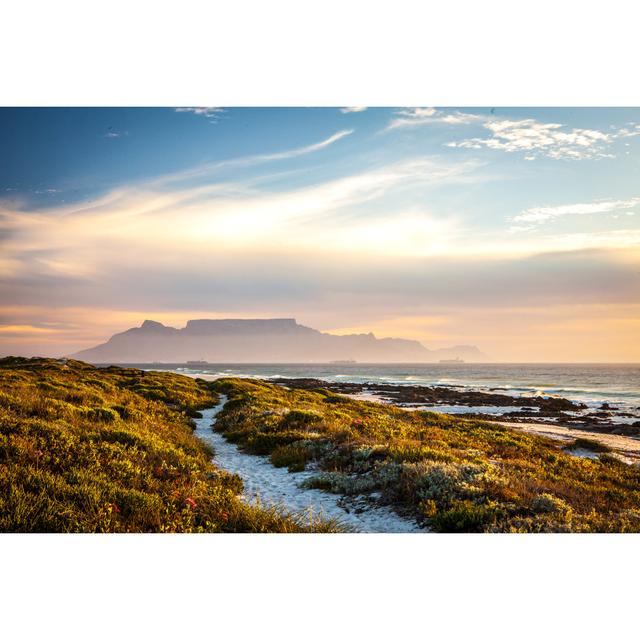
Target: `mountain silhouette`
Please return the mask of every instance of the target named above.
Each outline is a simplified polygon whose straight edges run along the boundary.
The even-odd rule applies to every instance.
[[[331,335],[299,324],[292,318],[272,319],[205,319],[189,320],[184,328],[176,329],[152,320],[145,320],[142,325],[114,335],[106,343],[72,354],[74,358],[96,363],[136,363],[159,362],[181,363],[191,360],[202,360],[210,362],[246,363],[327,362],[338,360],[354,360],[358,362],[434,362],[440,359],[461,358],[467,361],[483,361],[487,359],[475,346],[459,346],[443,349],[429,350],[418,341],[395,338],[377,338],[372,334]]]

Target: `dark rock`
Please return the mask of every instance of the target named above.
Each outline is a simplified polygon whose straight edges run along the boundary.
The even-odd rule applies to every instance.
[[[292,388],[311,390],[321,388],[327,389],[336,393],[349,394],[358,394],[367,391],[397,404],[410,405],[433,405],[444,404],[448,405],[521,407],[530,412],[537,408],[551,417],[565,411],[578,411],[587,407],[583,404],[576,403],[564,398],[552,397],[516,397],[504,394],[456,389],[451,387],[411,385],[396,385],[370,382],[362,384],[358,383],[328,382],[310,378],[292,379],[271,379],[271,382]]]

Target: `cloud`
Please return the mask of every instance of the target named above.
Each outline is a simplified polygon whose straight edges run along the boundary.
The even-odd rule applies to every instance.
[[[608,133],[593,129],[568,128],[561,124],[539,122],[534,119],[511,120],[501,119],[492,119],[484,122],[482,126],[490,132],[490,137],[478,137],[447,143],[447,147],[475,149],[486,148],[508,152],[525,152],[527,161],[540,156],[556,159],[580,159],[613,156],[604,152],[617,136],[616,132]]]
[[[620,127],[616,129],[616,137],[622,138],[626,138],[631,137],[640,136],[640,124],[636,123],[629,123],[624,127]]]
[[[0,201],[0,301],[9,306],[0,339],[32,345],[35,336],[53,352],[70,352],[163,311],[182,317],[293,315],[312,326],[382,327],[386,317],[425,317],[446,307],[457,307],[465,320],[454,340],[483,342],[475,330],[479,308],[494,307],[487,333],[493,320],[523,328],[523,357],[536,354],[526,340],[527,322],[508,314],[507,305],[600,304],[615,305],[637,300],[638,247],[640,230],[620,229],[603,233],[584,233],[542,234],[542,222],[588,213],[605,217],[619,213],[630,228],[639,216],[626,218],[640,202],[640,198],[612,198],[601,201],[513,210],[513,225],[538,229],[537,236],[507,237],[503,219],[478,223],[485,210],[481,199],[477,210],[457,195],[465,189],[439,187],[486,181],[482,163],[465,153],[407,157],[368,155],[352,163],[322,163],[355,146],[354,129],[324,131],[304,145],[201,165],[182,172],[121,187],[93,201],[46,207],[43,198],[33,198],[35,205]],[[395,118],[423,124],[474,126],[470,134],[497,136],[513,128],[491,130],[488,117],[425,108],[398,111]],[[53,318],[70,326],[61,333],[41,331],[40,321]],[[288,171],[300,171],[292,181],[272,178],[274,170]],[[620,130],[607,130],[610,137],[630,138],[631,124]],[[543,135],[568,132],[560,124]],[[313,153],[313,166],[296,160]],[[496,332],[496,343],[506,340],[501,327]],[[538,158],[538,148],[522,153]],[[61,350],[62,341],[79,343]],[[290,165],[269,164],[290,159]]]
[[[319,142],[278,152],[268,153],[229,159],[202,165],[193,168],[163,176],[152,181],[151,185],[158,186],[201,177],[210,176],[219,170],[249,167],[270,162],[290,159],[313,153],[324,149],[344,138],[354,133],[354,129],[345,129],[337,132]]]
[[[539,224],[543,222],[565,216],[603,214],[617,212],[622,212],[633,215],[634,211],[629,211],[640,204],[640,197],[635,197],[624,200],[605,200],[588,203],[581,203],[548,207],[535,207],[527,209],[511,219],[512,222],[521,223]]]
[[[0,255],[13,259],[0,281],[0,323],[12,327],[0,331],[0,352],[66,354],[102,341],[114,332],[138,325],[146,316],[180,325],[192,317],[257,317],[291,315],[317,328],[361,326],[403,336],[407,327],[384,322],[387,318],[427,317],[416,321],[415,338],[433,335],[428,316],[453,314],[462,320],[455,332],[447,320],[439,337],[443,345],[470,341],[496,356],[520,345],[520,360],[540,356],[541,351],[509,338],[516,327],[529,326],[509,309],[516,305],[549,309],[549,321],[555,321],[552,305],[604,304],[615,317],[617,305],[637,301],[638,256],[635,247],[612,251],[564,251],[603,241],[582,236],[561,242],[559,236],[518,247],[499,238],[478,256],[479,239],[457,228],[453,217],[439,218],[425,208],[426,193],[423,189],[475,179],[474,163],[447,163],[429,158],[416,158],[343,177],[276,193],[236,184],[170,191],[121,190],[100,201],[94,208],[70,206],[0,215],[0,224],[13,232],[0,248]],[[419,186],[421,208],[400,211],[387,196]],[[43,319],[60,323],[60,332],[38,330]],[[478,312],[484,307],[491,314],[482,330],[477,328]],[[561,333],[567,344],[579,343],[570,326]],[[624,231],[614,242],[638,242],[640,238]],[[546,246],[559,252],[530,256]],[[505,251],[529,250],[529,255],[505,255]],[[550,358],[561,358],[564,351],[549,349]],[[362,204],[368,215],[353,215]],[[628,339],[638,329],[625,329]]]
[[[0,336],[5,337],[11,337],[15,338],[36,336],[40,335],[44,336],[52,334],[58,334],[63,333],[64,329],[43,326],[10,324],[0,324]]]
[[[476,137],[445,143],[447,147],[457,148],[478,149],[487,148],[511,153],[516,152],[525,152],[524,160],[531,161],[541,156],[557,159],[610,158],[614,156],[606,151],[616,139],[635,137],[640,135],[640,124],[630,122],[624,127],[613,126],[609,132],[583,128],[570,128],[558,123],[543,123],[531,118],[514,120],[497,118],[490,115],[479,115],[459,111],[449,112],[432,108],[419,107],[396,111],[386,130],[405,128],[434,124],[457,125],[480,125],[491,133],[488,137]]]
[[[212,122],[216,122],[219,118],[221,114],[225,112],[225,109],[220,107],[179,107],[175,108],[175,112],[180,113],[190,113],[203,116],[208,119]]]
[[[240,161],[246,163],[248,160],[250,163],[284,159],[296,157],[324,149],[329,146],[347,136],[353,134],[353,129],[342,130],[317,143],[312,144],[298,148],[278,153],[274,153],[254,156]]]
[[[115,139],[123,137],[128,135],[128,131],[121,131],[115,130],[111,125],[103,136],[104,138],[111,139]]]
[[[361,107],[344,107],[340,109],[341,112],[346,114],[347,113],[351,113],[362,112],[368,109],[366,108],[368,107],[359,106]]]
[[[476,123],[484,120],[485,116],[478,115],[456,111],[457,112],[445,112],[432,108],[416,107],[418,108],[404,109],[395,112],[396,117],[387,125],[387,130],[400,128],[420,126],[430,124],[438,124],[460,125]]]
[[[167,188],[168,181],[118,190],[97,201],[30,211],[28,215],[20,211],[0,210],[0,230],[8,234],[3,246],[6,269],[18,273],[33,273],[39,276],[90,279],[135,246],[138,255],[130,255],[126,261],[169,259],[183,260],[184,252],[209,254],[212,246],[223,246],[237,250],[273,250],[324,249],[334,252],[370,252],[389,255],[430,253],[444,241],[444,224],[435,222],[424,209],[400,210],[384,198],[396,190],[419,189],[474,180],[473,173],[478,166],[475,162],[444,163],[430,158],[418,157],[336,179],[279,191],[261,190],[249,179],[244,182],[222,182],[186,188]],[[322,148],[336,136],[297,151]],[[375,203],[377,210],[371,210],[371,203]]]
[[[5,325],[36,326],[45,318],[65,331],[55,335],[41,334],[59,354],[75,351],[62,343],[78,342],[76,349],[102,341],[117,330],[137,326],[146,316],[180,326],[187,319],[195,317],[280,317],[285,314],[316,328],[362,326],[374,331],[385,319],[449,314],[454,308],[465,323],[458,337],[454,338],[448,325],[441,327],[444,344],[471,342],[483,347],[491,335],[507,352],[517,346],[510,341],[509,332],[520,326],[524,337],[536,315],[547,309],[552,321],[554,305],[598,305],[614,314],[618,305],[635,304],[635,326],[624,334],[632,345],[638,322],[637,285],[638,256],[631,249],[626,256],[618,252],[588,251],[515,258],[452,260],[446,257],[429,259],[405,257],[395,260],[383,259],[373,253],[351,256],[348,252],[332,259],[330,253],[315,251],[249,252],[242,255],[227,252],[223,243],[206,253],[196,247],[192,256],[183,252],[181,261],[166,261],[163,248],[157,250],[155,259],[114,262],[89,285],[73,279],[39,280],[32,277],[16,282],[0,281],[0,314]],[[484,308],[499,325],[478,328],[478,315]],[[511,314],[512,307],[524,306],[531,310],[520,318]],[[564,339],[576,342],[570,327],[561,334]],[[520,344],[522,352],[536,358],[536,350]],[[581,309],[574,312],[578,320],[590,319]],[[33,349],[34,335],[24,334],[24,339]],[[12,349],[4,346],[0,334],[0,352],[11,353]],[[390,332],[386,334],[402,336],[405,329]],[[5,336],[15,346],[17,335]],[[612,340],[616,332],[606,331]]]

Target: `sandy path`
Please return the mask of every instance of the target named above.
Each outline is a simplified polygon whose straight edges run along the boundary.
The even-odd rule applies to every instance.
[[[305,471],[297,473],[289,473],[287,469],[274,467],[266,456],[257,456],[244,453],[234,444],[227,442],[221,434],[214,431],[212,426],[227,399],[223,395],[218,406],[202,411],[203,417],[196,420],[196,434],[214,449],[213,463],[218,467],[237,474],[242,477],[244,484],[244,498],[249,502],[255,504],[259,502],[265,505],[277,505],[290,512],[304,512],[314,517],[323,516],[336,519],[358,532],[384,533],[388,532],[407,533],[424,531],[413,521],[400,517],[391,508],[384,506],[372,506],[362,501],[359,506],[344,507],[339,503],[341,496],[314,489],[300,489],[299,483],[316,474],[312,471]]]

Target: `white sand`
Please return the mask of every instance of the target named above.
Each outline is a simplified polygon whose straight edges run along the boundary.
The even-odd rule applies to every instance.
[[[640,440],[620,435],[610,434],[601,434],[559,425],[511,422],[494,422],[497,424],[518,430],[569,442],[579,438],[589,439],[605,445],[612,449],[621,460],[630,464],[640,464]]]
[[[384,533],[388,532],[405,533],[425,531],[413,521],[400,517],[389,507],[372,505],[366,500],[359,500],[349,506],[342,506],[341,496],[314,489],[301,489],[298,484],[316,474],[312,471],[305,471],[297,473],[289,473],[287,469],[274,467],[266,456],[257,456],[244,453],[234,444],[227,442],[222,434],[214,431],[212,427],[226,400],[226,396],[221,396],[221,403],[216,407],[202,411],[203,417],[196,420],[196,434],[214,449],[213,463],[218,467],[239,475],[244,481],[244,499],[253,504],[276,505],[289,512],[304,512],[315,519],[319,516],[334,518],[358,532]]]

